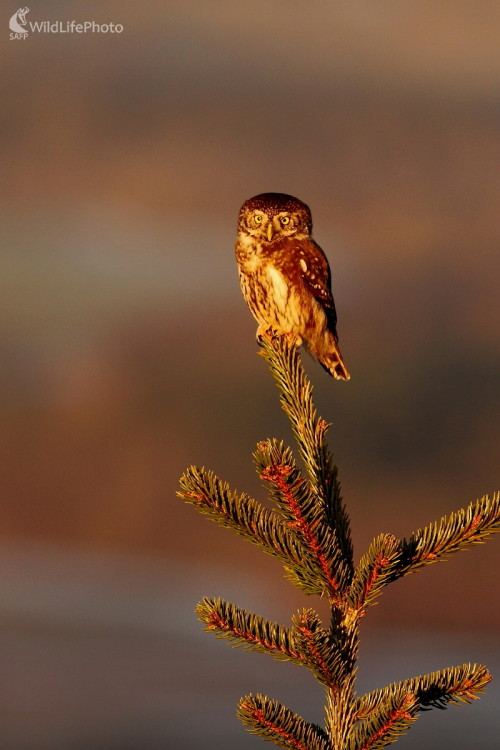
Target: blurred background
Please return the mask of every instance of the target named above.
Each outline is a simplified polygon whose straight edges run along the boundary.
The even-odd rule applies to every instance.
[[[271,377],[256,351],[255,324],[241,298],[233,253],[237,212],[243,200],[261,191],[281,191],[296,195],[312,207],[316,238],[331,260],[341,346],[353,380],[338,384],[304,355],[320,414],[333,423],[330,434],[352,523],[356,557],[381,530],[403,536],[497,488],[500,351],[498,290],[500,223],[499,4],[458,0],[315,2],[228,2],[48,2],[31,9],[28,19],[123,24],[122,34],[29,34],[25,41],[8,39],[8,21],[16,5],[3,7],[2,96],[1,390],[2,501],[0,505],[0,719],[5,750],[133,750],[257,748],[260,741],[245,732],[234,715],[236,702],[246,692],[265,692],[312,721],[322,721],[323,694],[305,670],[233,649],[205,634],[193,611],[200,597],[217,595],[285,624],[299,606],[319,606],[285,583],[279,564],[176,499],[177,480],[188,464],[206,465],[239,489],[263,498],[250,458],[256,442],[270,435],[292,440]],[[495,540],[393,585],[363,623],[358,689],[367,690],[416,674],[470,661],[485,663],[497,678],[476,705],[426,714],[399,745],[411,749],[497,747],[500,662],[499,546]]]

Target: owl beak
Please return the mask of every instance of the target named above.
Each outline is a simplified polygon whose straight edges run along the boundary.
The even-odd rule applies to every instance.
[[[273,231],[273,226],[271,221],[268,222],[266,229],[266,235],[269,242],[272,240],[274,229]]]

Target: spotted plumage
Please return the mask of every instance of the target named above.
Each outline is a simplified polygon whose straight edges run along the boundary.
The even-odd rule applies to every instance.
[[[271,329],[280,335],[292,335],[298,347],[303,342],[308,350],[333,377],[346,380],[350,377],[339,349],[336,329],[337,317],[331,289],[330,269],[326,256],[312,238],[312,218],[308,206],[293,196],[277,193],[266,193],[255,196],[244,203],[238,216],[238,235],[235,249],[243,295],[258,324],[257,337]]]

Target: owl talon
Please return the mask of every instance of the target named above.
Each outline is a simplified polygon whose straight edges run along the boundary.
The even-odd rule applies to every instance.
[[[259,326],[256,335],[256,339],[259,346],[263,346],[263,342],[265,339],[271,342],[280,336],[283,336],[287,340],[289,344],[296,346],[298,349],[302,343],[302,338],[296,334],[289,332],[285,333],[281,332],[281,333],[272,328],[265,329]]]
[[[271,342],[277,335],[277,333],[272,327],[266,328],[260,325],[259,326],[256,333],[256,339],[259,346],[263,346],[263,340],[266,339]]]

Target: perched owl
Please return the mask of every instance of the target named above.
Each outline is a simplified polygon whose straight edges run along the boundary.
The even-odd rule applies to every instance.
[[[257,338],[271,328],[280,335],[292,334],[298,347],[302,342],[311,354],[336,379],[348,380],[350,376],[339,349],[336,328],[337,317],[331,289],[331,277],[328,261],[324,253],[311,237],[312,221],[310,209],[303,202],[289,195],[278,193],[264,193],[247,200],[240,209],[238,220],[238,235],[235,250],[243,296],[258,323]]]

